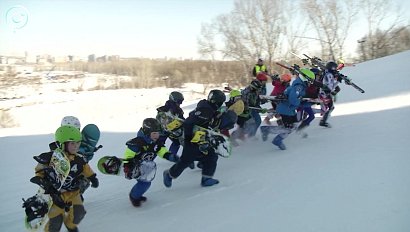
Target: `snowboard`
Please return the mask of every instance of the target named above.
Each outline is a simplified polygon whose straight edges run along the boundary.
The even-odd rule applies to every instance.
[[[190,141],[195,143],[195,142],[200,144],[207,143],[214,149],[216,154],[220,156],[225,158],[229,157],[232,153],[232,146],[230,138],[225,135],[210,129],[205,128],[195,125],[193,129],[194,133],[194,138]]]
[[[183,129],[182,127],[184,120],[176,116],[169,112],[158,112],[156,118],[161,125],[163,129],[170,137],[175,138],[180,138],[183,134]]]
[[[155,161],[136,161],[133,159],[129,161],[132,168],[131,174],[130,174],[128,179],[136,179],[142,181],[150,182],[155,178],[156,172],[157,167]],[[107,175],[122,176],[126,177],[124,170],[124,159],[113,156],[104,156],[98,160],[97,167],[100,172]]]
[[[232,146],[229,137],[213,130],[197,126],[194,126],[193,130],[194,134],[198,131],[196,141],[203,143],[207,142],[214,148],[216,153],[220,156],[225,158],[230,156],[232,152]],[[184,120],[177,117],[168,112],[161,112],[157,114],[157,119],[160,123],[164,129],[166,131],[172,136],[179,139],[181,145],[185,144],[184,143],[183,129],[182,127]]]
[[[25,210],[26,215],[24,221],[25,226],[27,230],[32,231],[40,231],[44,226],[48,219],[47,214],[52,205],[52,199],[49,194],[45,194],[45,190],[41,187],[40,187],[35,195],[31,197],[26,200],[23,199],[23,207]],[[47,179],[52,182],[53,187],[58,191],[62,188],[69,174],[71,168],[69,159],[68,159],[60,148],[54,150],[49,163],[49,167],[45,168],[44,171]],[[41,186],[38,178],[33,177],[30,181]]]
[[[98,142],[100,138],[100,131],[98,127],[94,124],[87,124],[82,130],[81,132],[82,136],[82,140],[79,151],[78,153],[82,155],[86,161],[87,162],[88,162],[93,158],[94,154],[98,149],[102,148],[102,144],[97,147],[96,147]]]

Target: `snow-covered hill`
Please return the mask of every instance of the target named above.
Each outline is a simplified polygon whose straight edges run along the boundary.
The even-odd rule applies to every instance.
[[[359,64],[354,67],[345,68],[344,72],[366,91],[364,95],[344,84],[333,116],[329,121],[334,127],[327,129],[317,126],[317,118],[307,130],[309,137],[305,139],[293,134],[285,140],[288,150],[280,151],[268,141],[247,141],[235,150],[229,159],[220,159],[215,177],[222,182],[217,186],[206,188],[200,186],[200,171],[187,169],[173,184],[172,188],[166,189],[162,183],[162,171],[171,166],[170,162],[157,158],[158,172],[151,188],[146,194],[148,201],[140,208],[133,208],[128,199],[128,193],[135,182],[124,178],[99,174],[100,188],[88,190],[85,195],[85,204],[87,215],[79,227],[81,231],[101,232],[118,231],[205,231],[268,231],[303,232],[311,231],[388,232],[410,232],[410,158],[408,148],[410,125],[407,121],[410,110],[410,80],[407,66],[410,62],[410,51]],[[102,128],[101,144],[105,147],[97,152],[97,157],[104,155],[122,155],[125,141],[134,136],[143,118],[153,116],[154,109],[147,106],[149,101],[165,97],[169,92],[159,90],[148,98],[135,93],[135,99],[127,104],[119,104],[115,99],[119,98],[121,91],[98,91],[98,102],[103,110],[93,113],[86,109],[76,107],[75,97],[63,103],[57,103],[48,109],[43,106],[27,106],[26,117],[41,112],[48,115],[46,121],[33,122],[48,128],[47,133],[24,129],[0,129],[1,178],[0,211],[0,231],[24,231],[21,198],[33,195],[37,187],[28,180],[33,175],[35,162],[31,157],[47,150],[49,142],[53,140],[53,133],[63,115],[76,114],[84,124],[94,122]],[[96,171],[96,158],[90,163]],[[138,107],[140,102],[144,102],[144,107]]]

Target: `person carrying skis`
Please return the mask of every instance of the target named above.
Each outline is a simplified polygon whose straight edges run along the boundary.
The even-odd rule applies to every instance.
[[[286,146],[284,145],[283,141],[292,131],[295,122],[297,122],[296,113],[296,109],[300,106],[302,97],[305,96],[305,91],[308,85],[308,82],[312,82],[315,77],[314,73],[308,69],[300,69],[299,75],[288,88],[284,91],[284,95],[287,97],[285,101],[281,101],[277,106],[276,110],[280,115],[282,119],[284,130],[280,133],[272,140],[272,144],[278,146],[281,150],[285,150]]]
[[[301,106],[298,110],[298,120],[302,121],[299,125],[297,129],[297,133],[308,127],[315,117],[315,113],[312,108],[313,103],[308,101],[302,101]],[[307,88],[306,91],[305,98],[315,99],[319,99],[319,90],[322,88],[326,89],[327,87],[323,85],[321,77],[321,71],[317,68],[311,68],[310,70],[315,74],[315,78],[313,82],[309,83]],[[307,118],[303,118],[305,113],[308,115]]]
[[[257,62],[253,68],[252,73],[253,77],[257,77],[257,74],[260,72],[268,73],[268,70],[264,63],[263,59],[261,58],[259,58]]]
[[[241,92],[243,101],[245,105],[244,109],[244,113],[238,117],[238,122],[239,128],[232,135],[233,139],[240,138],[244,138],[244,134],[248,133],[248,137],[254,137],[261,123],[261,118],[259,113],[266,113],[268,110],[261,108],[260,104],[261,104],[259,96],[262,88],[262,83],[256,79],[251,81],[251,83]],[[253,119],[255,123],[247,126],[244,124],[248,121]],[[251,107],[255,109],[251,109]]]
[[[214,89],[209,92],[207,99],[200,100],[196,107],[189,115],[183,124],[184,130],[184,144],[182,154],[179,161],[173,165],[170,169],[165,170],[163,173],[163,182],[166,187],[171,187],[173,179],[178,178],[187,167],[195,160],[201,161],[202,167],[202,172],[201,185],[204,187],[211,186],[219,183],[219,180],[212,178],[216,170],[218,157],[211,145],[209,141],[197,140],[197,136],[201,138],[205,136],[199,136],[202,131],[194,131],[194,127],[197,126],[208,129],[220,114],[219,110],[227,98],[222,91]]]
[[[274,96],[277,97],[283,95],[283,93],[288,86],[292,78],[292,75],[288,73],[285,73],[280,76],[276,75],[271,76],[273,88],[271,93],[270,96]],[[278,124],[281,124],[280,117],[279,115],[273,112],[271,113],[267,113],[269,114],[265,117],[264,122],[269,125],[271,124],[270,121],[274,116],[278,119]],[[276,110],[276,107],[277,103],[273,101],[271,101],[272,106],[273,110]]]
[[[53,203],[48,212],[48,216],[49,220],[45,226],[45,232],[56,232],[60,231],[63,222],[69,232],[74,232],[78,231],[78,225],[84,217],[86,213],[80,194],[79,184],[78,180],[84,176],[91,181],[91,187],[96,188],[100,185],[95,173],[91,168],[78,153],[82,137],[80,132],[76,127],[65,125],[58,128],[55,133],[55,143],[63,152],[70,162],[70,171],[60,190],[55,189],[56,174],[50,166],[50,161],[53,155],[53,151],[47,152],[33,157],[38,163],[35,169],[35,176],[30,181],[37,184],[44,189],[46,194],[50,194]]]
[[[178,156],[168,151],[160,139],[161,126],[157,119],[153,118],[145,118],[143,122],[142,126],[138,132],[136,137],[131,139],[126,142],[126,149],[124,153],[124,171],[126,179],[137,179],[137,183],[132,188],[129,194],[129,198],[133,206],[138,207],[142,205],[140,204],[148,199],[143,194],[149,189],[156,172],[156,166],[154,159],[158,156],[172,162],[176,162],[179,160]]]
[[[320,90],[320,97],[324,104],[326,108],[326,110],[321,120],[320,121],[319,125],[325,127],[331,127],[331,126],[327,121],[329,118],[331,113],[334,109],[334,98],[340,90],[340,87],[338,86],[337,73],[337,67],[338,65],[333,61],[329,61],[326,65],[326,69],[324,70],[322,84],[327,87]]]

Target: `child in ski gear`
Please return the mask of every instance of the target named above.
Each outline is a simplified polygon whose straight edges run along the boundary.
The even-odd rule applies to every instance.
[[[268,73],[268,69],[267,68],[264,64],[264,62],[262,58],[259,58],[252,71],[253,77],[257,77],[257,74],[260,72]]]
[[[81,132],[75,127],[66,125],[58,128],[55,133],[55,138],[57,146],[61,149],[66,157],[70,162],[70,171],[61,188],[61,189],[56,188],[56,174],[50,165],[50,161],[53,155],[53,151],[43,153],[37,156],[33,157],[38,163],[35,169],[35,177],[31,178],[31,182],[36,183],[45,190],[45,193],[50,195],[53,201],[53,204],[48,212],[48,216],[49,220],[45,226],[45,231],[50,232],[55,232],[60,231],[63,222],[69,231],[78,231],[78,225],[84,217],[86,213],[80,195],[79,182],[78,180],[84,176],[91,181],[91,187],[98,188],[99,182],[95,174],[91,168],[77,152],[79,148],[81,140]]]
[[[89,135],[82,133],[82,139],[80,147],[77,153],[80,154],[87,163],[93,158],[94,154],[98,149],[102,148],[102,145],[98,146],[100,147],[90,146],[92,140],[96,143],[95,138],[91,138]],[[81,131],[81,125],[80,121],[77,117],[73,116],[66,116],[62,119],[61,124],[61,126],[68,125],[74,126],[75,127],[79,130]],[[79,178],[79,185],[82,201],[83,199],[83,193],[89,188],[91,183],[90,182],[87,178],[83,177],[84,178]],[[89,124],[85,126],[85,128],[89,128],[90,126],[97,129],[98,131],[98,136],[100,132],[99,133],[98,127],[93,124]],[[50,149],[55,151],[56,145],[52,143],[51,143],[50,145]]]
[[[328,87],[320,90],[320,97],[324,104],[326,108],[326,111],[323,116],[319,124],[321,126],[326,127],[330,127],[330,124],[326,122],[330,116],[331,113],[334,109],[334,101],[333,99],[340,90],[340,87],[338,86],[337,73],[337,64],[333,61],[331,61],[326,64],[326,68],[324,71],[323,78],[322,82],[324,86]]]
[[[276,75],[271,76],[273,88],[271,93],[270,96],[278,96],[283,95],[283,93],[288,86],[292,78],[291,74],[285,73],[280,76]],[[272,112],[273,113],[267,113],[269,114],[265,117],[264,122],[269,125],[270,125],[270,121],[275,115],[278,120],[279,125],[280,124],[280,120],[279,122],[280,117],[279,115]],[[272,107],[275,111],[277,103],[273,101],[271,101]]]
[[[172,180],[178,178],[187,167],[195,160],[201,161],[202,167],[202,171],[201,186],[211,186],[219,183],[219,180],[212,178],[216,170],[218,156],[209,142],[202,139],[204,136],[200,137],[200,139],[196,140],[200,133],[194,130],[195,125],[204,128],[209,128],[221,113],[218,110],[226,100],[225,94],[219,90],[211,90],[207,99],[201,100],[183,123],[184,131],[184,144],[182,154],[179,161],[176,163],[169,169],[163,172],[163,183],[168,188],[172,186]]]
[[[143,202],[148,199],[143,194],[150,188],[151,182],[155,176],[156,170],[156,166],[154,160],[157,156],[159,156],[172,162],[176,162],[180,159],[174,154],[169,152],[160,139],[161,125],[155,118],[145,118],[142,126],[138,132],[136,137],[126,142],[127,147],[124,154],[124,172],[127,179],[137,179],[137,183],[134,185],[129,194],[129,198],[132,204],[136,207],[140,206],[142,201]]]
[[[313,81],[315,77],[314,73],[307,69],[300,69],[300,73],[298,77],[293,81],[292,85],[287,88],[284,92],[284,95],[288,97],[285,101],[281,101],[277,106],[276,111],[281,115],[283,126],[285,130],[281,133],[280,133],[273,139],[272,143],[277,146],[282,150],[286,150],[286,147],[283,142],[283,141],[292,131],[294,123],[297,122],[296,113],[296,109],[300,106],[301,102],[301,98],[305,95],[305,91],[307,87],[309,82]]]
[[[229,101],[224,104],[228,107],[228,110],[232,111],[238,116],[242,114],[244,110],[244,103],[241,97],[241,93],[239,90],[233,89],[230,93],[229,95],[230,97]],[[229,137],[230,136],[229,131],[229,129],[221,129],[221,133]],[[235,122],[236,123],[237,119]]]
[[[248,87],[243,90],[242,93],[242,99],[244,100],[245,106],[245,111],[249,110],[251,117],[254,120],[255,124],[250,126],[249,130],[248,137],[254,137],[261,123],[261,117],[259,113],[266,113],[266,109],[262,109],[260,105],[261,105],[261,99],[259,98],[260,92],[263,87],[263,85],[260,81],[256,80],[253,80]],[[259,108],[257,109],[251,109],[248,107]]]
[[[180,106],[183,102],[184,101],[184,97],[182,93],[176,91],[172,91],[169,96],[169,100],[166,101],[165,105],[158,108],[157,109],[158,113],[157,114],[157,120],[164,112],[168,112],[170,113],[174,116],[176,116],[181,119],[185,120],[184,116],[184,113]],[[170,146],[169,151],[174,154],[177,155],[180,145],[181,145],[178,138],[182,135],[182,128],[179,129],[180,133],[167,131],[166,131],[164,127],[164,133],[161,137],[160,140],[165,144],[166,139],[169,138],[172,142]]]
[[[313,111],[312,106],[314,103],[306,101],[302,101],[301,106],[298,110],[298,121],[302,121],[299,125],[297,129],[298,133],[299,132],[305,128],[310,125],[310,123],[314,120],[315,116],[315,112]],[[315,78],[313,82],[309,83],[307,88],[306,91],[305,98],[316,99],[320,98],[319,97],[319,90],[322,88],[326,89],[327,87],[322,84],[321,72],[318,68],[314,68],[309,69],[315,74]],[[303,118],[305,113],[308,115],[307,118]]]
[[[262,87],[260,93],[261,95],[265,95],[267,94],[266,85],[268,79],[268,75],[264,72],[259,72],[256,77],[256,79],[260,81],[262,83]]]

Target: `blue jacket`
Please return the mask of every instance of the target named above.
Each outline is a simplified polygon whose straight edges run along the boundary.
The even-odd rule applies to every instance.
[[[301,99],[305,96],[305,92],[308,85],[299,78],[296,78],[293,82],[291,86],[287,87],[284,93],[287,97],[287,100],[285,101],[280,102],[277,106],[276,110],[279,114],[291,116],[296,115],[296,109],[300,106],[301,102]]]

